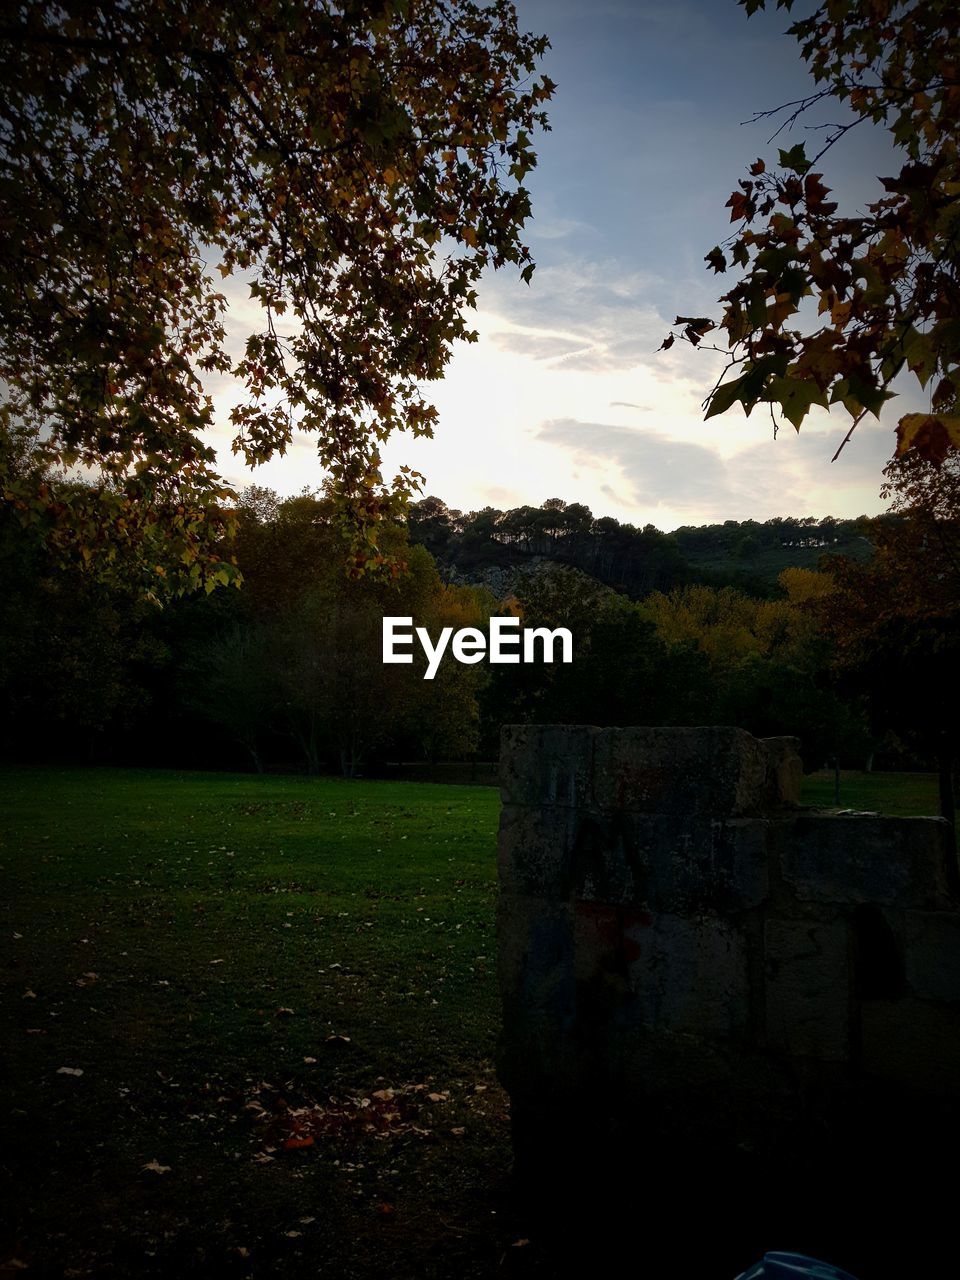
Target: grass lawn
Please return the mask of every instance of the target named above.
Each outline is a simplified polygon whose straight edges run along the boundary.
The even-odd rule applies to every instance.
[[[856,771],[840,771],[840,807],[876,811],[896,816],[938,816],[940,811],[937,775],[928,773],[880,773]],[[804,780],[802,799],[805,804],[828,807],[835,807],[835,779],[832,771],[822,771],[807,776]]]
[[[514,1245],[525,1233],[506,1195],[510,1152],[505,1098],[494,1080],[492,1063],[498,1024],[494,935],[496,791],[488,788],[144,771],[13,770],[0,775],[2,999],[8,1073],[2,1107],[6,1136],[0,1188],[11,1233],[0,1262],[25,1264],[30,1277],[230,1276],[463,1278],[532,1272],[535,1251]],[[844,775],[841,803],[893,812],[936,812],[936,780],[922,775]],[[804,800],[832,804],[832,775],[811,778]]]
[[[497,794],[493,789],[161,772],[11,771],[0,778],[3,827],[2,994],[9,1072],[2,1109],[16,1155],[5,1159],[0,1195],[14,1215],[11,1253],[35,1275],[490,1275],[503,1247],[497,1200],[510,1159],[504,1100],[491,1075],[498,1017],[493,928]]]

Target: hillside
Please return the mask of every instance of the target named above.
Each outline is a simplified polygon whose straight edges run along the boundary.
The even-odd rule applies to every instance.
[[[527,506],[506,511],[488,507],[466,514],[450,508],[434,496],[412,505],[409,516],[410,539],[430,550],[447,579],[486,586],[500,599],[511,593],[517,575],[548,562],[575,568],[634,599],[693,582],[735,586],[752,594],[766,597],[776,591],[779,572],[789,567],[816,568],[824,555],[842,555],[861,560],[871,555],[870,521],[778,517],[762,523],[750,521],[683,527],[667,534],[650,525],[639,527],[609,517],[595,518],[587,506],[552,498],[538,508]]]

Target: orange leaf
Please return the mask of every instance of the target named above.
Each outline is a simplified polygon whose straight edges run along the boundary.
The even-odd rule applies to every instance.
[[[307,1136],[305,1137],[290,1137],[283,1142],[283,1150],[292,1150],[310,1147],[315,1141],[313,1136]]]

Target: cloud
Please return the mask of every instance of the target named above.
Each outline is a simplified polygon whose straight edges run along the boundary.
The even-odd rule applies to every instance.
[[[505,348],[554,360],[557,369],[585,372],[612,372],[654,362],[655,353],[669,325],[669,319],[649,300],[663,294],[662,283],[648,273],[626,270],[622,262],[582,262],[573,260],[539,267],[529,288],[517,288],[514,281],[496,277],[485,279],[481,292],[482,306],[518,331],[527,331],[529,347],[521,347],[518,332],[495,334],[495,340]]]
[[[640,512],[662,512],[661,522],[668,527],[671,521],[700,523],[734,519],[767,519],[776,515],[839,514],[876,509],[880,472],[892,449],[892,432],[883,426],[860,427],[839,461],[831,466],[830,460],[843,434],[843,423],[827,430],[812,428],[797,434],[788,428],[775,442],[771,436],[726,458],[707,444],[672,438],[659,431],[559,417],[542,423],[537,439],[571,453],[576,462],[618,472],[628,492],[617,497]]]
[[[527,356],[537,360],[550,360],[566,356],[584,349],[584,344],[582,340],[548,332],[513,330],[499,330],[489,334],[489,340],[500,349],[516,355]]]
[[[532,242],[561,240],[574,235],[597,234],[596,228],[589,223],[580,219],[561,217],[542,213],[542,205],[536,215],[532,217],[528,226],[528,233]]]
[[[702,507],[712,501],[715,493],[727,487],[724,462],[717,453],[702,445],[674,440],[659,432],[601,423],[588,423],[569,418],[551,420],[542,424],[537,438],[568,450],[577,458],[598,460],[602,457],[610,460],[619,468],[631,487],[630,503],[640,506],[659,507],[665,494],[669,494],[669,506],[674,507]]]

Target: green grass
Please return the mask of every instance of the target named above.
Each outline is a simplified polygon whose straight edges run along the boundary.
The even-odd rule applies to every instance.
[[[914,815],[935,816],[940,812],[938,785],[936,776],[928,773],[871,773],[860,771],[841,771],[839,804],[841,808],[875,811],[896,816],[910,816]],[[821,807],[835,807],[835,779],[832,771],[823,771],[809,775],[803,780],[802,803]]]
[[[6,816],[0,859],[7,888],[0,930],[4,959],[2,993],[11,1075],[3,1098],[19,1155],[4,1196],[15,1208],[12,1254],[31,1266],[30,1274],[188,1275],[245,1274],[425,1275],[486,1274],[500,1244],[494,1198],[510,1161],[503,1101],[491,1074],[498,1020],[493,927],[497,793],[491,789],[238,776],[97,770],[9,772],[0,779],[0,807]],[[380,1089],[427,1085],[406,1095],[409,1126],[379,1137],[345,1132],[260,1163],[253,1158],[270,1144],[248,1103],[253,1098],[340,1110]],[[142,1170],[155,1159],[169,1174]]]
[[[510,1151],[505,1099],[492,1074],[498,1019],[494,938],[496,791],[486,788],[116,770],[13,770],[0,775],[2,906],[0,987],[9,1073],[1,1102],[7,1136],[0,1189],[12,1230],[4,1259],[28,1264],[30,1276],[475,1277],[532,1272],[536,1251],[510,1245],[527,1234],[506,1193]],[[897,812],[936,812],[936,781],[925,775],[843,775],[841,804]],[[805,803],[833,804],[832,775],[813,775],[804,786]],[[286,1151],[282,1140],[297,1133],[290,1110],[308,1116],[313,1145]]]

